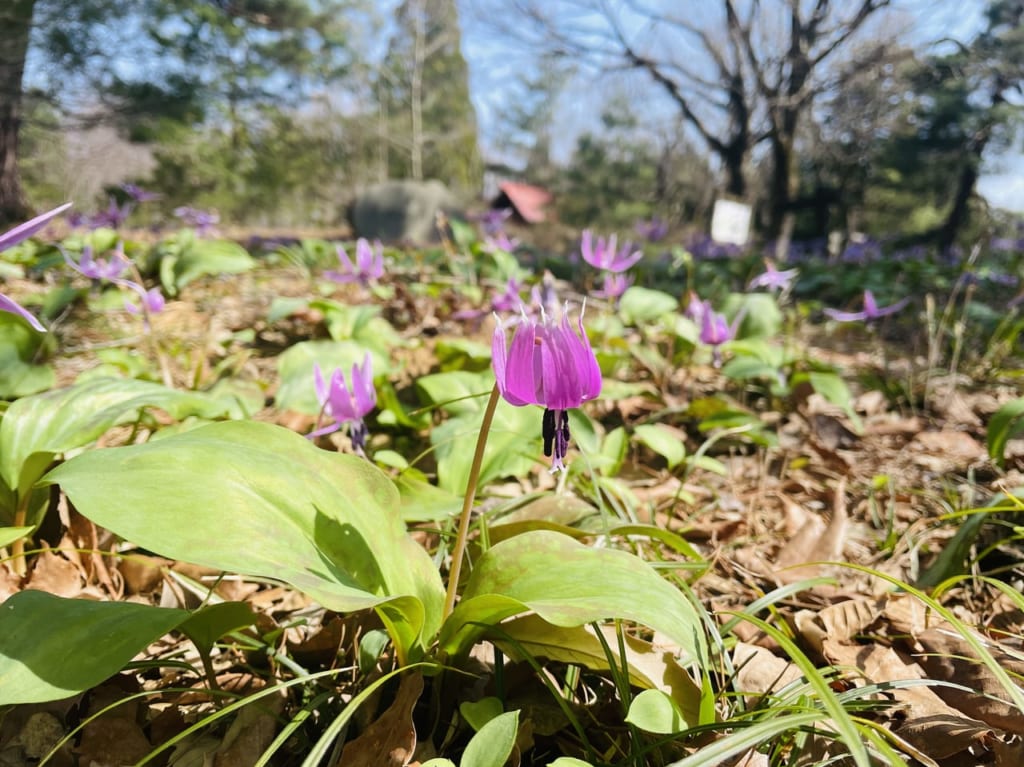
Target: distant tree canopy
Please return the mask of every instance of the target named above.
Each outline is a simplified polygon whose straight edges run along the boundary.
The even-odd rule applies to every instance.
[[[28,172],[34,190],[49,190],[60,141],[42,141],[40,130],[51,130],[55,138],[102,124],[115,126],[127,140],[149,144],[157,161],[153,178],[169,203],[188,202],[217,206],[228,216],[242,220],[313,219],[325,224],[337,220],[354,186],[389,174],[433,176],[468,190],[479,189],[482,164],[453,0],[406,0],[397,9],[387,61],[372,61],[372,48],[384,23],[369,0],[142,0],[128,5],[110,0],[19,0],[0,6],[0,220],[22,220],[29,212],[20,174]],[[19,164],[19,143],[26,135],[29,147],[49,154]],[[366,87],[371,69],[387,87]]]

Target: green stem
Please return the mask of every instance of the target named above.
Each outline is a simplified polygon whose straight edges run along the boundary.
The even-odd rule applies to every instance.
[[[467,542],[472,508],[475,498],[484,451],[493,417],[500,395],[497,384],[495,384],[485,409],[474,454],[459,522],[448,580],[443,618],[447,618],[454,609],[459,579]]]
[[[25,557],[25,546],[26,538],[22,537],[12,543],[11,550],[12,555],[11,562],[12,568],[17,575],[24,576],[27,572],[27,565]],[[31,493],[29,492],[19,499],[14,516],[13,527],[21,527],[26,525],[28,508],[30,501]]]

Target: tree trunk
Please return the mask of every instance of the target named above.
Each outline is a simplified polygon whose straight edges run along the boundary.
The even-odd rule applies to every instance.
[[[0,11],[0,225],[21,221],[29,217],[29,211],[22,187],[18,166],[18,141],[22,118],[22,82],[30,35],[35,0],[6,0],[6,8]]]
[[[940,252],[945,252],[954,245],[961,230],[968,220],[970,200],[974,193],[979,174],[979,169],[983,153],[991,132],[991,126],[986,125],[969,143],[966,149],[964,161],[957,180],[952,206],[943,223],[936,231],[936,244]]]

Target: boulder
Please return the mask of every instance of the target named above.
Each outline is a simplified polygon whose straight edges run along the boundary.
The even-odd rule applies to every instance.
[[[439,211],[449,216],[462,217],[457,197],[439,180],[416,181],[407,179],[387,181],[369,186],[357,196],[350,209],[350,221],[356,236],[391,242],[402,241],[413,243],[425,243],[437,240],[436,217]]]

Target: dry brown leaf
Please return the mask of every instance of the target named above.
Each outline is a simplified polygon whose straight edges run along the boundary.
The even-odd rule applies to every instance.
[[[83,571],[80,567],[52,549],[46,547],[35,559],[25,588],[44,591],[63,597],[76,597],[81,594],[84,582]]]
[[[152,746],[137,722],[125,718],[104,716],[89,723],[83,728],[81,741],[75,752],[80,755],[81,764],[111,765],[111,767],[134,764],[143,758],[152,750]]]
[[[777,656],[770,651],[762,647],[738,641],[733,652],[733,666],[737,669],[736,678],[737,687],[740,692],[748,694],[748,701],[752,702],[764,695],[776,692],[792,682],[801,678],[801,672],[793,663]]]
[[[808,523],[782,547],[776,556],[774,577],[781,583],[790,583],[821,574],[822,565],[800,566],[806,563],[832,561],[839,559],[842,555],[848,523],[848,515],[845,498],[846,480],[842,478],[835,489],[832,518],[823,531],[818,524]]]
[[[409,764],[415,751],[417,739],[412,717],[412,712],[423,691],[422,674],[409,672],[402,677],[395,699],[391,706],[356,738],[345,745],[340,758],[335,767],[404,767]]]
[[[278,727],[278,717],[284,706],[284,694],[254,701],[242,709],[229,728],[213,760],[213,767],[245,767],[256,763],[273,740]]]
[[[993,734],[991,729],[984,723],[950,713],[948,714],[937,714],[909,719],[896,731],[900,736],[932,758],[938,760],[945,760],[984,744]]]
[[[929,677],[962,685],[976,692],[968,692],[946,688],[936,688],[936,693],[949,704],[968,716],[983,721],[991,726],[1024,736],[1024,712],[1011,703],[1006,702],[1008,695],[1002,685],[987,667],[983,665],[967,642],[960,635],[947,630],[931,629],[917,636],[916,640],[924,653],[917,659]],[[989,650],[1001,667],[1019,674],[1024,668],[1024,663],[997,647],[989,646]]]

